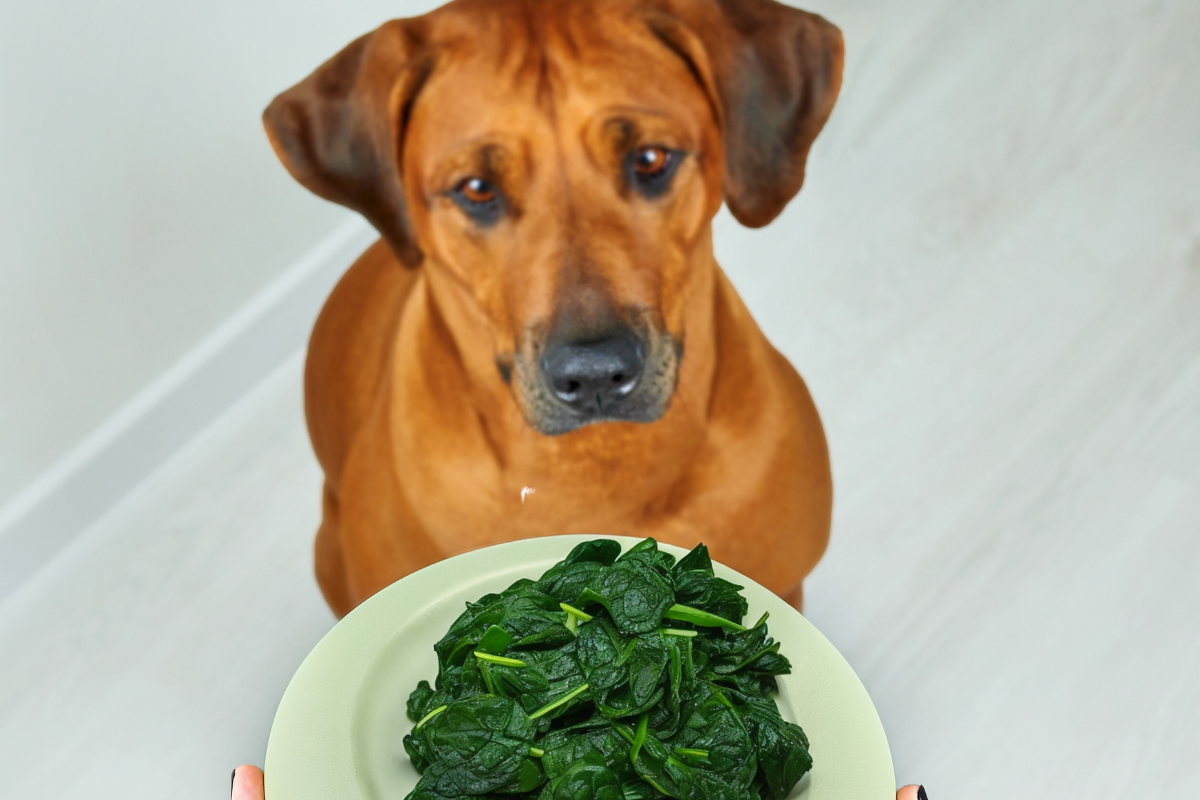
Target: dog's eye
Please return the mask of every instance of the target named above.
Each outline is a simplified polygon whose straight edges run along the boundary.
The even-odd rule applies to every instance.
[[[639,147],[630,152],[626,161],[626,168],[631,184],[647,197],[654,198],[664,193],[669,186],[672,177],[681,158],[682,153],[660,146],[655,145]]]
[[[661,147],[654,146],[640,148],[634,152],[634,170],[640,178],[651,178],[661,173],[667,166],[670,156],[669,151]]]
[[[459,190],[466,199],[472,203],[481,204],[491,202],[495,197],[495,190],[489,182],[479,178],[469,178],[460,183]]]
[[[473,219],[478,223],[486,225],[496,222],[504,211],[499,193],[493,183],[478,177],[469,177],[458,183],[450,194],[457,204]]]

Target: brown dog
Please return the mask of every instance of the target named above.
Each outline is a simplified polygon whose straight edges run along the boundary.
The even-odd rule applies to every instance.
[[[648,536],[687,547],[705,540],[718,558],[800,605],[801,583],[825,550],[830,526],[831,486],[826,443],[817,413],[801,378],[763,336],[713,257],[710,222],[724,200],[738,221],[754,227],[770,222],[801,187],[808,150],[832,110],[840,84],[843,44],[838,29],[816,16],[767,0],[458,0],[423,17],[389,22],[358,40],[272,103],[263,117],[274,148],[293,176],[314,193],[363,213],[384,235],[347,273],[329,299],[313,331],[306,370],[306,410],[313,445],[326,476],[322,523],[316,541],[317,576],[326,598],[339,617],[396,579],[446,556],[513,539],[572,532]]]

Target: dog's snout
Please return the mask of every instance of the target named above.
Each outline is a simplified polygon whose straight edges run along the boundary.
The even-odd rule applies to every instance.
[[[602,414],[614,409],[634,391],[642,375],[644,360],[640,343],[631,336],[613,336],[593,341],[560,343],[546,348],[541,366],[550,389],[558,400],[576,410]]]

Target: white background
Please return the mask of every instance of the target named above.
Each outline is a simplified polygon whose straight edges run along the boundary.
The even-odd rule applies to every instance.
[[[196,4],[154,0],[0,0],[0,507],[334,227],[346,212],[310,195],[291,180],[270,150],[260,123],[261,111],[271,99],[361,33],[392,17],[420,13],[436,4],[412,1],[331,3],[308,0],[213,0]]]

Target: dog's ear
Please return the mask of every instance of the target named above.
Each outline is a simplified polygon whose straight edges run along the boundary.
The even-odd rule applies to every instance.
[[[667,0],[665,13],[655,13],[647,18],[654,34],[684,59],[709,96],[722,127],[726,151],[724,197],[734,217],[748,227],[760,227],[771,222],[802,187],[809,150],[833,109],[841,84],[844,50],[841,31],[821,17],[771,0]]]
[[[274,150],[293,177],[317,195],[350,208],[364,215],[389,243],[402,263],[414,268],[423,258],[410,228],[400,171],[400,154],[409,108],[432,69],[432,55],[423,47],[419,20],[394,20],[353,42],[304,80],[276,97],[263,114],[264,125]]]

